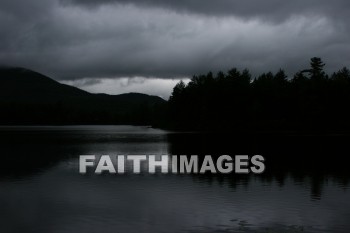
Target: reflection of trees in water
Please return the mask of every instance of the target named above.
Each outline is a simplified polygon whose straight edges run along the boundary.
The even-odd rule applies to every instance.
[[[220,184],[228,184],[235,190],[237,186],[248,185],[252,177],[259,179],[264,182],[270,183],[274,182],[282,187],[286,184],[286,180],[290,177],[294,183],[302,185],[307,184],[310,189],[312,199],[319,199],[321,198],[324,185],[329,181],[333,181],[341,187],[346,187],[350,181],[350,173],[345,155],[349,154],[347,144],[350,136],[334,136],[326,135],[302,136],[266,134],[262,135],[257,134],[251,135],[217,134],[205,134],[175,133],[168,135],[169,147],[169,153],[173,155],[206,155],[219,156],[225,154],[233,156],[243,154],[251,155],[259,154],[265,157],[266,170],[263,174],[255,175],[242,175],[233,173],[228,175],[218,174],[207,174],[193,175],[194,179],[208,183],[217,182]]]
[[[313,227],[309,226],[290,225],[276,224],[269,224],[263,227],[257,227],[245,220],[233,219],[232,218],[231,223],[219,225],[215,227],[204,227],[200,226],[194,227],[190,229],[184,230],[184,232],[193,233],[199,233],[197,232],[206,233],[236,233],[240,232],[251,233],[281,233],[281,232],[285,233],[314,232]]]
[[[331,179],[340,187],[345,187],[349,185],[350,179],[348,178],[340,178],[331,174],[326,175],[322,174],[308,175],[304,174],[302,180],[300,180],[300,174],[290,173],[286,172],[286,173],[273,174],[253,175],[232,174],[228,175],[216,174],[193,174],[193,179],[197,182],[204,182],[211,185],[218,184],[221,186],[225,186],[228,185],[231,189],[235,190],[240,187],[244,187],[248,188],[249,184],[255,179],[259,179],[263,184],[276,184],[280,187],[282,187],[289,183],[293,183],[293,185],[300,186],[307,186],[310,190],[310,195],[311,199],[316,200],[321,199],[323,190],[323,186]]]
[[[242,154],[252,155],[260,154],[265,157],[266,171],[261,175],[241,175],[232,173],[228,175],[216,174],[190,174],[196,182],[217,183],[221,185],[228,185],[234,190],[239,186],[247,186],[253,178],[269,184],[275,183],[283,187],[290,178],[295,184],[306,185],[310,190],[312,199],[321,199],[324,185],[329,181],[334,182],[341,187],[346,188],[350,182],[350,173],[345,155],[349,154],[347,146],[350,136],[302,136],[280,135],[243,135],[221,134],[169,133],[164,141],[168,146],[169,155],[205,155],[209,154],[214,157],[225,154],[232,156]],[[77,134],[67,131],[39,132],[32,131],[20,132],[0,132],[1,150],[0,179],[6,179],[32,175],[50,168],[64,161],[81,154],[80,145],[89,145],[96,141],[96,137],[85,137],[81,132]],[[107,137],[108,143],[114,143],[115,138]],[[116,140],[127,140],[124,138]],[[198,158],[203,160],[203,156]]]
[[[70,146],[72,142],[72,137],[69,137],[70,132],[60,131],[58,130],[54,132],[46,131],[34,131],[26,130],[24,131],[2,131],[0,134],[1,157],[0,170],[0,179],[19,178],[24,176],[33,175],[46,170],[57,165],[59,163],[68,159],[73,155],[77,156],[78,152],[76,147]]]

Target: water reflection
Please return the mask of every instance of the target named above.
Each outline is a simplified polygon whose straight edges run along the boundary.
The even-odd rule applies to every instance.
[[[350,225],[347,220],[350,218],[349,171],[344,155],[348,154],[347,142],[350,138],[344,135],[312,136],[301,137],[290,135],[240,135],[228,134],[224,135],[184,133],[174,133],[142,127],[128,127],[90,126],[70,127],[1,127],[0,132],[1,157],[0,174],[0,220],[1,232],[141,232],[334,232],[350,232]],[[211,155],[261,154],[266,157],[266,172],[260,175],[180,174],[150,174],[98,175],[90,174],[81,176],[78,172],[78,156],[82,154],[110,155],[123,154],[186,154]]]
[[[348,187],[350,179],[350,172],[347,156],[349,152],[348,142],[350,138],[348,135],[310,135],[300,136],[291,134],[279,135],[257,135],[203,134],[169,134],[168,137],[170,154],[198,154],[202,155],[209,154],[218,156],[224,154],[234,155],[241,154],[246,154],[250,155],[259,154],[263,155],[266,159],[265,163],[267,168],[263,174],[257,176],[264,181],[276,181],[281,188],[285,183],[286,177],[291,176],[295,183],[305,184],[307,178],[308,180],[312,198],[317,199],[321,198],[322,192],[322,186],[331,179],[332,181],[337,182],[340,187]],[[206,176],[200,175],[198,179],[222,179],[224,175],[211,175]],[[248,179],[248,176],[239,176],[235,175],[235,179],[227,178],[233,182],[237,179]]]

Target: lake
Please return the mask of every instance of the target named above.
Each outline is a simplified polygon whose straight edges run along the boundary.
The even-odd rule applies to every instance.
[[[321,232],[343,233],[350,232],[350,174],[348,161],[350,136],[345,134],[306,134],[300,135],[289,133],[253,134],[217,133],[173,132],[141,126],[0,126],[1,161],[0,168],[0,233],[44,232],[70,233],[83,232],[230,232]],[[266,158],[266,171],[262,174],[164,174],[160,173],[150,174],[143,172],[139,174],[100,174],[88,173],[84,175],[79,173],[79,155],[130,155],[134,154],[157,155],[229,155],[260,154]]]

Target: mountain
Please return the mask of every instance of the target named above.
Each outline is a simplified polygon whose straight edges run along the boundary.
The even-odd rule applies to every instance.
[[[144,124],[148,125],[153,123],[158,115],[158,112],[162,107],[166,101],[159,97],[136,93],[131,93],[118,95],[94,94],[84,91],[78,88],[63,84],[37,72],[22,68],[2,67],[0,70],[0,106],[1,110],[0,119],[0,124],[4,125],[9,124]]]

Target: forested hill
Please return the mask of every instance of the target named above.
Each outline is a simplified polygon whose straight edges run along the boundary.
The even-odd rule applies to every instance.
[[[180,82],[176,85],[169,100],[169,123],[168,127],[177,129],[218,130],[228,130],[248,132],[253,131],[309,131],[313,132],[336,131],[350,131],[350,71],[345,67],[330,75],[324,72],[325,63],[319,58],[315,57],[310,60],[310,66],[288,78],[284,71],[280,70],[274,74],[270,72],[264,73],[254,79],[248,70],[240,71],[236,69],[231,69],[226,73],[220,72],[214,75],[210,72],[205,75],[195,75],[188,84]]]
[[[210,72],[204,75],[195,75],[188,84],[180,82],[175,86],[168,102],[158,97],[135,93],[118,95],[92,94],[74,87],[59,83],[41,74],[22,68],[0,68],[0,124],[129,124],[152,125],[158,127],[182,130],[211,130],[242,132],[305,131],[309,132],[344,131],[350,131],[350,71],[345,67],[332,74],[325,74],[324,69],[325,64],[320,58],[314,57],[306,67],[292,77],[287,77],[284,71],[280,69],[277,73],[267,72],[253,78],[248,70],[240,71],[234,68],[225,73],[220,71],[215,75]]]
[[[0,106],[1,110],[0,119],[0,124],[6,125],[7,124],[139,124],[148,125],[153,124],[157,108],[158,110],[166,102],[160,97],[137,93],[132,93],[117,95],[97,94],[93,94],[71,86],[60,83],[48,77],[36,72],[27,69],[19,68],[6,68],[0,68]]]

